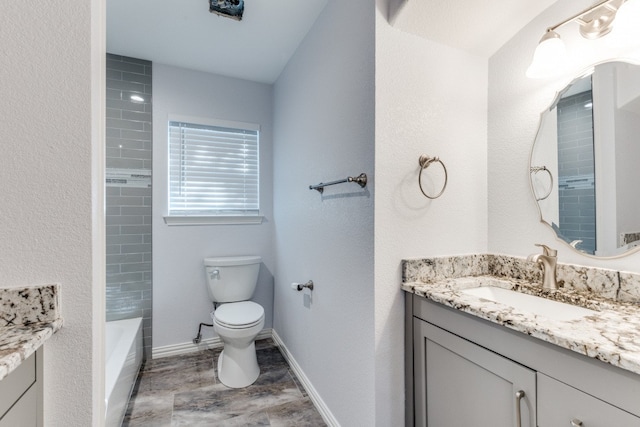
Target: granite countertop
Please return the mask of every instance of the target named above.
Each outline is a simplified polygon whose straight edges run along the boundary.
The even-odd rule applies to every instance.
[[[636,289],[639,277],[635,274],[610,274],[606,271],[588,271],[583,267],[562,266],[559,270],[559,290],[544,290],[539,283],[539,273],[535,264],[511,257],[486,255],[403,261],[402,289],[433,301],[598,360],[640,375],[640,305],[637,300],[629,298],[625,289]],[[480,286],[493,286],[513,290],[594,310],[595,314],[572,320],[556,320],[462,292],[462,290]],[[593,285],[593,290],[577,284],[586,281]],[[623,278],[622,282],[610,281],[606,277]],[[617,295],[626,299],[612,298]],[[599,280],[588,280],[595,277]]]
[[[48,339],[62,327],[63,321],[59,314],[59,285],[45,285],[39,286],[16,288],[0,288],[0,381],[8,375],[33,353]]]
[[[608,301],[596,296],[589,296],[573,291],[546,291],[537,286],[518,280],[499,279],[487,276],[448,279],[428,284],[418,282],[402,284],[402,289],[450,307],[587,356],[636,373],[640,375],[640,307],[633,304]],[[569,303],[596,311],[596,315],[583,317],[576,320],[559,320],[547,318],[530,312],[520,311],[509,306],[479,297],[462,293],[461,290],[479,286],[493,286],[508,289],[512,289],[529,294]]]

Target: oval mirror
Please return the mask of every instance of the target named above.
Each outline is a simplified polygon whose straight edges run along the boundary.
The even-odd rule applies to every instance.
[[[538,205],[542,221],[554,230],[558,238],[583,254],[601,257],[613,257],[640,249],[640,66],[624,62],[609,62],[596,65],[591,73],[578,78],[558,94],[551,106],[542,113],[540,125],[530,156],[530,179],[532,191]]]

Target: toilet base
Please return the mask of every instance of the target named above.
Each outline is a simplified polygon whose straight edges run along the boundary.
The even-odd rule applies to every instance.
[[[219,355],[217,365],[218,378],[223,385],[232,388],[244,388],[254,383],[257,379],[260,373],[260,369],[258,365],[255,347],[253,340],[248,346],[239,348],[230,346],[226,344],[223,350]]]

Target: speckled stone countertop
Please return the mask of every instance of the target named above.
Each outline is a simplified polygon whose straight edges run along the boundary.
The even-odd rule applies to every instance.
[[[559,266],[558,271],[559,291],[545,290],[539,285],[540,271],[536,264],[519,258],[493,255],[471,255],[464,256],[403,261],[403,278],[402,289],[450,307],[615,366],[640,375],[640,303],[637,297],[640,293],[640,275],[567,265]],[[596,314],[573,320],[556,320],[530,312],[518,310],[506,305],[461,292],[462,290],[479,286],[493,286],[513,290],[594,310]]]
[[[59,285],[45,285],[40,286],[17,288],[0,288],[0,380],[8,375],[33,353],[49,338],[62,327],[63,322],[59,312]]]

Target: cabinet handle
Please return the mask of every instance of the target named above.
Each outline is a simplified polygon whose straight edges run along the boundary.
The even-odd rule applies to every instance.
[[[522,390],[518,390],[515,395],[516,399],[516,427],[522,427],[521,412],[521,401],[524,396],[525,396],[525,392]]]
[[[578,427],[583,426],[583,422],[577,419],[572,419],[571,422],[571,426],[574,427]]]

